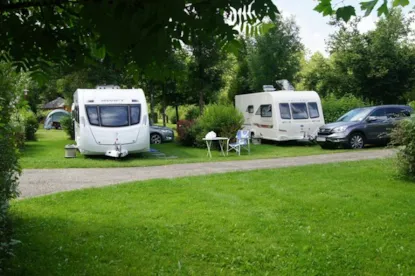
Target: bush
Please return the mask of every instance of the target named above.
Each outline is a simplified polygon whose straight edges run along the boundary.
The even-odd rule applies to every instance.
[[[244,121],[243,114],[239,111],[233,106],[221,105],[211,105],[206,107],[204,113],[199,119],[198,122],[200,125],[202,132],[200,134],[202,139],[209,131],[214,131],[218,136],[227,137],[235,137],[238,130],[242,128]]]
[[[61,118],[60,122],[61,126],[71,140],[74,140],[75,138],[75,133],[74,124],[73,120],[71,116],[65,116]]]
[[[36,139],[36,135],[35,135],[39,127],[39,123],[35,114],[31,111],[24,111],[22,115],[23,115],[24,128],[25,134],[25,140],[30,141],[35,141]]]
[[[243,116],[235,107],[224,105],[209,105],[211,106],[206,106],[204,114],[196,120],[182,120],[178,121],[177,125],[178,139],[181,144],[188,146],[205,147],[205,143],[202,140],[208,132],[213,131],[219,136],[228,137],[234,137],[239,129],[241,129],[244,121]]]
[[[413,101],[408,104],[410,106],[415,110],[415,101]]]
[[[12,119],[9,124],[11,128],[15,141],[15,146],[19,149],[23,149],[25,145],[26,138],[25,137],[25,128],[24,123],[19,121],[15,119]]]
[[[187,146],[194,146],[195,144],[196,137],[194,132],[192,128],[197,123],[194,121],[184,120],[180,120],[177,122],[177,126],[178,140],[182,145]]]
[[[325,121],[327,123],[335,122],[339,118],[344,114],[352,109],[360,107],[369,106],[370,104],[363,101],[363,100],[356,97],[352,95],[346,95],[340,98],[335,97],[333,94],[331,94],[322,99],[322,104]]]
[[[189,106],[185,115],[185,119],[190,121],[195,120],[200,116],[200,108],[197,106]]]
[[[16,75],[12,67],[0,61],[0,192],[0,275],[4,275],[3,267],[6,259],[12,255],[12,247],[15,242],[12,238],[12,231],[9,216],[9,200],[18,196],[18,179],[21,171],[18,162],[18,153],[15,140],[15,132],[10,120],[15,108],[12,104],[16,99],[16,95],[13,89],[14,83],[16,79]]]
[[[415,181],[415,118],[413,117],[409,119],[402,120],[398,125],[392,132],[391,139],[392,137],[391,143],[395,145],[400,145],[397,156],[397,164],[399,171],[402,175],[407,177]]]

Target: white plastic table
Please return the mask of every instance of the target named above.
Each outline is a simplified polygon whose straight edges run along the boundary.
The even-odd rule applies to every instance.
[[[221,152],[222,155],[225,156],[224,147],[228,143],[229,139],[230,138],[222,137],[215,137],[213,138],[203,138],[204,141],[206,141],[206,143],[208,151],[207,156],[210,156],[208,157],[212,158],[211,150],[211,146],[213,141],[218,141],[220,146]]]

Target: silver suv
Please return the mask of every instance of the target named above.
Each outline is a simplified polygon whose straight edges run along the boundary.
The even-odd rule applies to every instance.
[[[342,145],[349,148],[358,149],[363,148],[367,144],[387,144],[390,139],[390,134],[395,124],[404,118],[409,117],[414,112],[411,107],[404,105],[384,105],[382,106],[376,106],[353,109],[342,116],[334,123],[327,124],[321,127],[316,138],[317,143],[323,148],[333,148]]]

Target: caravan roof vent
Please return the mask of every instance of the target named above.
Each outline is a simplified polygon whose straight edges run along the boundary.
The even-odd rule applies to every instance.
[[[276,82],[278,86],[279,86],[281,90],[290,91],[295,91],[295,88],[294,87],[288,80],[284,79],[282,80],[277,80]]]
[[[120,89],[120,87],[116,85],[103,85],[99,86],[96,86],[96,89]]]
[[[263,85],[263,91],[265,92],[269,92],[276,91],[273,85]]]

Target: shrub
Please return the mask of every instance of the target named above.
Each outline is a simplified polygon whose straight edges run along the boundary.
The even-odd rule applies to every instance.
[[[193,137],[193,133],[191,131],[192,126],[195,124],[195,121],[184,120],[180,120],[177,122],[177,126],[178,140],[182,145],[187,146],[194,146],[195,137]]]
[[[74,123],[71,116],[65,116],[61,118],[60,123],[63,129],[71,140],[74,140],[75,138],[75,134]]]
[[[20,168],[18,162],[18,152],[16,146],[15,138],[14,134],[15,132],[11,123],[11,117],[14,112],[14,107],[11,103],[15,101],[16,97],[13,88],[16,77],[12,67],[0,61],[0,275],[4,275],[3,267],[6,259],[12,255],[12,246],[16,242],[12,240],[12,231],[9,216],[9,200],[18,196],[18,180],[20,173]]]
[[[30,141],[35,141],[36,139],[36,135],[35,135],[39,127],[39,123],[35,114],[31,111],[24,111],[22,115],[23,115],[24,128],[25,134],[25,140]]]
[[[415,101],[411,101],[408,105],[411,106],[415,111]]]
[[[239,111],[233,106],[227,105],[211,105],[206,107],[204,113],[199,119],[200,126],[202,131],[201,135],[202,139],[208,132],[213,131],[219,136],[226,137],[234,137],[239,129],[241,129],[244,122],[243,114]]]
[[[397,164],[399,171],[402,175],[407,177],[415,181],[415,117],[411,117],[413,118],[403,120],[396,126],[392,132],[391,139],[392,137],[391,143],[395,145],[400,145],[397,155]]]
[[[329,94],[329,95],[322,99],[322,103],[324,116],[326,123],[334,122],[340,117],[344,114],[352,109],[360,107],[369,106],[370,104],[363,101],[363,100],[356,97],[352,95],[346,95],[340,98],[335,97],[333,94]]]
[[[9,124],[11,128],[15,141],[15,146],[19,149],[23,149],[25,145],[26,138],[25,137],[25,128],[24,123],[15,119],[12,119]]]
[[[200,108],[197,106],[189,106],[185,115],[185,119],[188,120],[196,120],[200,115]]]

